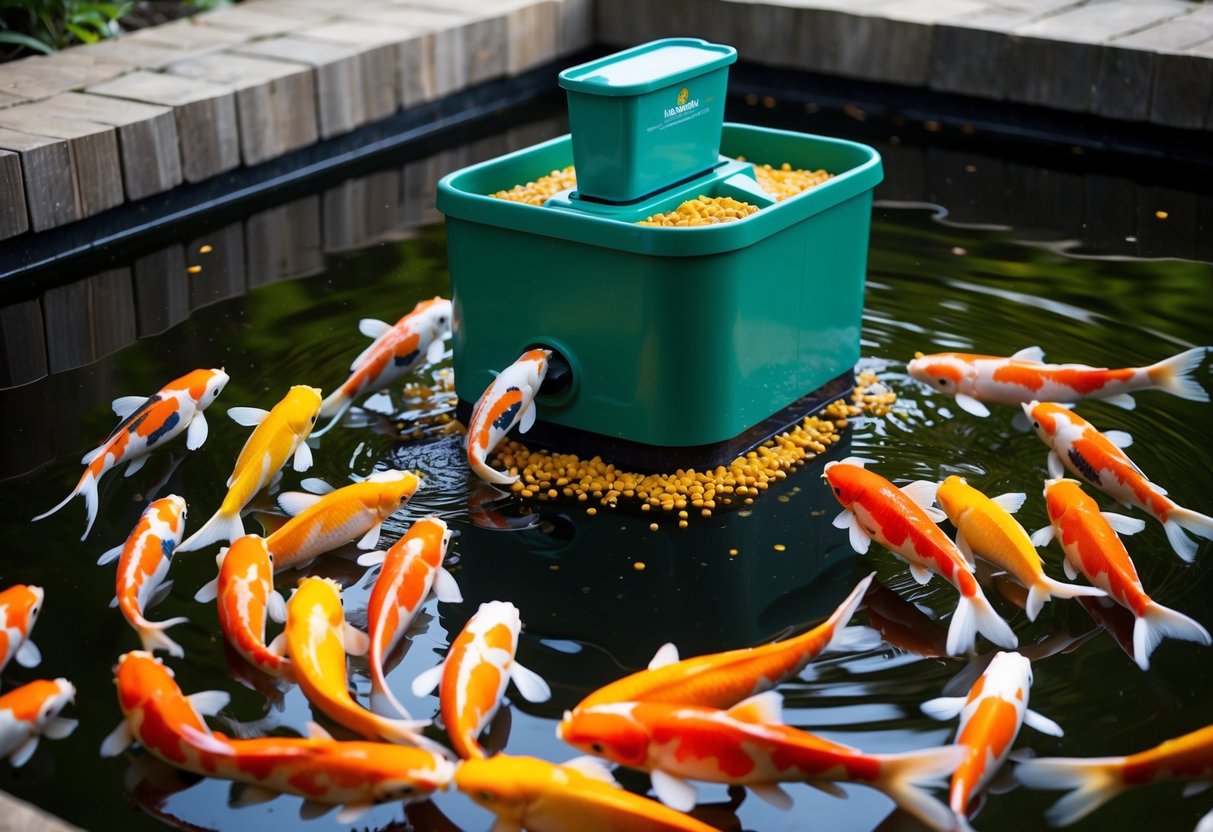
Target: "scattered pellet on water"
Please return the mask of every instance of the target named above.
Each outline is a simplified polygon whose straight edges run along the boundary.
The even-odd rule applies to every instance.
[[[208,244],[203,244],[199,249],[199,254],[208,254],[213,251],[213,247]]]
[[[737,513],[741,517],[748,517],[752,515],[752,510],[744,510]]]
[[[1155,217],[1158,219],[1163,220],[1167,219],[1169,215],[1168,212],[1161,210],[1157,210],[1155,213]]]
[[[549,570],[552,571],[559,571],[560,568],[558,564],[552,564],[550,565],[549,566]]]
[[[782,552],[786,551],[786,546],[783,544],[775,544],[773,547],[774,550],[778,552]]]
[[[202,271],[202,267],[199,265],[192,265],[186,268],[189,274],[197,274]]]
[[[773,109],[777,103],[775,98],[771,96],[762,96],[761,102],[763,107],[769,109]]]
[[[780,503],[786,503],[790,502],[790,497],[787,495],[781,495],[777,498]]]
[[[595,516],[597,513],[597,509],[593,507],[586,508],[586,514],[590,516]]]
[[[678,514],[679,518],[684,519],[688,518],[688,514],[686,510],[682,510],[678,512]]]
[[[739,550],[735,548],[732,548],[728,550],[728,554],[731,556],[735,556],[739,554]]]
[[[633,569],[636,571],[644,571],[646,567],[645,563],[641,561],[638,561],[633,564]]]
[[[657,531],[659,527],[657,523],[651,523],[649,526],[649,530],[655,532]]]
[[[680,528],[684,529],[688,527],[688,521],[686,520],[679,520],[678,524]]]
[[[963,256],[967,254],[967,251],[964,247],[956,246],[951,249],[951,254],[958,256]]]

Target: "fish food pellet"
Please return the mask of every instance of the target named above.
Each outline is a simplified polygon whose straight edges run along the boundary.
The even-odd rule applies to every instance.
[[[812,171],[794,168],[786,162],[776,168],[769,164],[754,165],[754,177],[758,184],[779,202],[834,178],[832,174],[823,169]],[[744,161],[746,157],[738,156],[738,161]]]
[[[586,514],[590,516],[596,516],[597,512],[596,508],[590,507],[586,509]]]
[[[197,274],[202,271],[202,267],[199,265],[192,265],[186,268],[189,274]]]
[[[636,571],[644,571],[646,567],[646,563],[638,561],[633,564],[633,569]]]
[[[649,527],[650,531],[656,532],[657,531],[659,527],[657,523],[651,523]]]
[[[735,556],[739,554],[739,550],[735,548],[732,548],[728,550],[728,554],[731,556]]]
[[[213,247],[208,244],[203,244],[199,249],[199,254],[207,254],[213,252]]]
[[[672,227],[684,227],[710,225],[742,219],[751,215],[759,210],[758,206],[728,197],[710,197],[701,194],[698,198],[685,201],[674,210],[663,214],[655,214],[635,224],[643,226]]]
[[[783,544],[776,544],[772,547],[775,551],[780,552],[786,551],[786,546]]]
[[[562,191],[576,186],[575,168],[571,165],[561,170],[554,170],[549,173],[523,185],[517,185],[508,190],[502,190],[489,195],[495,198],[538,206],[542,206],[546,200]]]

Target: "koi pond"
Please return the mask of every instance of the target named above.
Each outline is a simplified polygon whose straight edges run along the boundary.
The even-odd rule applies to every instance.
[[[616,507],[564,498],[517,503],[469,478],[459,435],[445,429],[450,354],[372,400],[314,443],[312,475],[337,486],[386,466],[419,470],[424,486],[384,527],[383,549],[422,515],[438,512],[455,532],[447,562],[465,599],[457,605],[430,600],[387,679],[414,718],[437,714],[437,698],[412,696],[410,681],[434,665],[481,602],[500,599],[517,604],[525,626],[517,659],[551,684],[552,698],[534,706],[512,692],[485,741],[489,748],[562,762],[579,754],[554,736],[561,715],[591,691],[646,664],[660,645],[673,641],[684,657],[779,639],[820,622],[862,577],[875,570],[878,584],[854,620],[877,628],[886,640],[874,650],[825,654],[780,690],[786,723],[870,752],[908,751],[951,742],[956,722],[935,722],[919,710],[929,698],[964,695],[998,648],[980,638],[976,656],[949,659],[943,647],[957,592],[939,577],[920,587],[901,560],[879,546],[858,557],[833,519],[841,509],[820,476],[825,462],[856,454],[895,483],[961,474],[986,493],[1026,492],[1018,519],[1030,532],[1045,525],[1046,446],[1003,406],[982,420],[908,378],[904,364],[918,352],[960,351],[1004,356],[1038,344],[1051,362],[1140,367],[1210,341],[1213,296],[1213,200],[1174,170],[1168,183],[1064,153],[1051,160],[998,155],[971,138],[935,145],[898,140],[896,127],[767,112],[735,102],[742,119],[861,139],[883,153],[887,181],[876,191],[860,364],[898,396],[891,414],[854,418],[843,441],[751,500],[686,519],[621,499]],[[404,160],[214,225],[200,225],[120,261],[98,260],[58,284],[5,299],[0,496],[4,509],[0,586],[24,582],[45,588],[44,608],[31,637],[43,655],[38,668],[6,667],[3,691],[36,678],[66,676],[79,692],[64,714],[81,723],[69,738],[44,741],[23,768],[0,765],[0,788],[86,829],[343,829],[334,812],[300,822],[297,796],[242,806],[240,787],[175,772],[135,746],[114,759],[98,755],[102,741],[121,719],[111,672],[119,654],[140,647],[137,635],[110,605],[115,567],[95,565],[100,555],[126,538],[150,498],[180,493],[189,502],[191,532],[219,506],[233,462],[249,433],[224,415],[234,405],[270,408],[294,384],[337,386],[367,341],[357,330],[363,317],[393,322],[423,299],[449,294],[443,225],[432,204],[438,175],[564,132],[562,121],[547,115],[431,156]],[[1015,746],[1042,756],[1108,756],[1138,752],[1213,722],[1213,648],[1166,639],[1144,673],[1131,658],[1131,616],[1058,598],[1029,623],[1021,595],[1003,575],[981,574],[987,593],[1034,664],[1030,706],[1066,730],[1060,739],[1024,727]],[[148,618],[189,617],[170,631],[186,657],[165,659],[185,693],[219,689],[232,698],[212,725],[228,734],[301,733],[315,719],[340,738],[350,736],[311,709],[299,688],[273,685],[225,648],[213,605],[193,601],[194,592],[215,575],[214,548],[173,558],[173,589]],[[210,438],[192,453],[180,437],[156,452],[133,477],[112,473],[100,481],[100,514],[86,542],[82,499],[37,524],[29,521],[66,496],[81,474],[79,459],[113,428],[112,398],[151,392],[196,367],[223,367],[232,379],[209,414]],[[1160,392],[1142,392],[1133,411],[1094,401],[1081,409],[1099,428],[1133,434],[1132,459],[1183,506],[1213,513],[1213,409]],[[843,783],[844,798],[790,784],[794,807],[786,813],[741,790],[701,784],[695,816],[717,828],[762,830],[919,828],[878,790]],[[1126,542],[1147,591],[1158,601],[1213,627],[1213,546],[1203,540],[1194,565],[1177,558],[1157,521]],[[1182,783],[1168,782],[1126,792],[1074,829],[1191,829],[1213,804],[1207,793],[1182,799]],[[357,829],[484,830],[493,816],[453,790],[421,803],[379,805],[352,824]],[[1020,789],[990,794],[972,824],[983,831],[1037,828],[1061,793]],[[350,544],[305,569],[341,582],[348,619],[362,626],[372,576]],[[353,660],[350,680],[364,703],[371,687],[364,666]],[[1060,548],[1042,548],[1049,575],[1062,578]],[[529,301],[501,285],[500,314]],[[626,788],[645,794],[647,777],[618,769]],[[287,571],[276,582],[286,594],[303,573]],[[281,487],[298,491],[301,475],[287,469]],[[1208,359],[1196,379],[1213,391]],[[561,264],[536,262],[558,281]]]

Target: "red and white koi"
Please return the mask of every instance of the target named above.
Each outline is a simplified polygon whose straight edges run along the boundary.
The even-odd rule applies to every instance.
[[[413,745],[433,744],[416,731],[430,723],[386,718],[362,707],[350,696],[346,655],[365,656],[368,646],[368,636],[345,622],[339,584],[324,578],[308,577],[300,580],[296,590],[288,602],[285,632],[287,652],[293,664],[296,680],[307,698],[315,707],[339,724],[369,739]]]
[[[96,518],[98,509],[98,482],[105,473],[123,462],[129,462],[125,476],[131,476],[143,466],[150,451],[188,428],[187,449],[196,450],[205,442],[209,431],[204,411],[219,395],[230,377],[221,369],[199,369],[173,381],[148,398],[132,396],[115,399],[112,404],[114,413],[122,420],[102,445],[84,456],[81,462],[87,466],[76,487],[62,502],[32,519],[40,520],[58,511],[79,494],[84,496],[87,512],[87,525],[81,540],[86,539]]]
[[[1032,402],[1022,406],[1041,439],[1049,446],[1048,468],[1051,478],[1062,477],[1065,468],[1127,507],[1138,507],[1162,523],[1168,540],[1175,552],[1185,561],[1193,562],[1199,546],[1185,534],[1185,530],[1206,539],[1213,539],[1213,517],[1181,507],[1168,497],[1163,489],[1150,481],[1122,450],[1131,444],[1132,438],[1123,431],[1100,432],[1082,417],[1056,404]]]
[[[1123,757],[1085,758],[1039,758],[1020,763],[1015,772],[1018,780],[1029,788],[1054,790],[1073,789],[1046,812],[1046,818],[1053,826],[1066,826],[1081,819],[1124,791],[1139,786],[1175,780],[1188,781],[1185,796],[1202,791],[1213,783],[1213,724],[1169,740],[1153,748]],[[1196,828],[1206,829],[1211,817],[1207,815]]]
[[[972,649],[978,632],[1004,648],[1015,648],[1018,640],[1010,627],[992,607],[974,576],[972,567],[953,543],[936,524],[944,515],[931,507],[937,487],[935,483],[919,481],[900,488],[879,475],[864,469],[862,459],[827,463],[823,474],[844,510],[834,521],[835,527],[848,529],[852,547],[860,554],[866,553],[872,540],[889,549],[908,563],[912,575],[919,584],[927,584],[934,573],[940,574],[959,591],[960,597],[948,631],[947,650],[949,655],[959,655]]]
[[[508,682],[512,679],[523,698],[532,703],[548,701],[551,690],[541,677],[516,662],[515,657],[521,625],[518,609],[509,602],[494,601],[482,604],[450,646],[444,662],[419,675],[412,684],[413,694],[423,697],[440,686],[441,715],[452,746],[462,759],[482,759],[487,756],[477,739],[500,707]]]
[[[292,663],[285,655],[285,637],[281,634],[268,646],[265,640],[266,617],[282,624],[286,619],[286,605],[282,595],[273,587],[273,557],[269,550],[266,539],[257,535],[247,535],[236,539],[232,546],[221,551],[217,558],[220,574],[195,594],[195,600],[204,603],[218,599],[217,611],[220,627],[229,644],[257,669],[274,677],[289,680],[293,679]]]
[[[989,782],[1008,757],[1023,724],[1051,736],[1063,736],[1063,731],[1056,723],[1028,708],[1029,693],[1033,679],[1030,659],[1018,653],[998,652],[965,697],[944,697],[931,700],[922,705],[923,712],[935,719],[948,720],[961,716],[956,742],[966,750],[966,756],[952,776],[949,797],[951,808],[963,825],[967,825],[966,814],[970,802]]]
[[[1132,612],[1136,618],[1133,634],[1134,659],[1144,671],[1149,668],[1149,656],[1162,639],[1168,636],[1207,645],[1213,643],[1213,639],[1204,627],[1189,617],[1156,603],[1145,592],[1129,554],[1117,534],[1117,530],[1130,533],[1141,529],[1131,519],[1100,512],[1098,504],[1084,492],[1078,482],[1064,478],[1047,481],[1044,493],[1051,525],[1035,532],[1031,539],[1036,546],[1046,546],[1056,537],[1065,553],[1064,571],[1071,580],[1080,572],[1093,584],[1105,590],[1109,597]]]
[[[1208,402],[1209,396],[1192,375],[1201,364],[1209,347],[1196,347],[1147,367],[1114,369],[1097,368],[1076,364],[1057,365],[1045,364],[1043,351],[1038,347],[1028,347],[1009,357],[1000,357],[959,353],[919,354],[906,366],[909,375],[939,392],[955,396],[958,407],[974,415],[984,417],[990,414],[983,402],[1019,406],[1032,400],[1066,403],[1098,398],[1128,409],[1136,406],[1130,393],[1143,390],[1158,389],[1188,400]]]
[[[0,645],[0,672],[14,659],[22,666],[28,668],[36,667],[41,661],[41,653],[29,637],[43,605],[44,593],[42,587],[18,584],[0,591]]]
[[[146,651],[164,650],[174,657],[184,656],[184,650],[164,633],[167,628],[188,621],[187,617],[178,617],[159,622],[146,620],[144,610],[170,590],[173,582],[164,580],[169,570],[171,556],[183,534],[186,515],[185,500],[175,494],[155,501],[146,508],[126,541],[101,555],[97,564],[104,565],[118,559],[114,604],[137,632]]]
[[[298,492],[289,492],[279,495],[278,503],[292,518],[267,538],[269,550],[274,557],[276,571],[305,566],[320,555],[352,541],[358,541],[359,548],[373,549],[378,541],[382,522],[396,512],[402,503],[411,497],[420,485],[419,478],[408,471],[386,470],[371,474],[366,479],[321,495]]]
[[[461,603],[462,596],[454,579],[442,566],[451,535],[444,521],[436,516],[429,516],[414,522],[404,536],[385,552],[372,552],[359,557],[358,564],[366,566],[383,564],[367,603],[369,646],[367,657],[372,682],[371,709],[382,714],[388,705],[401,716],[408,718],[407,710],[399,703],[387,684],[384,666],[386,658],[403,637],[433,589],[439,600],[446,603]]]
[[[524,353],[512,364],[499,373],[475,404],[469,423],[467,437],[467,450],[469,466],[477,475],[488,482],[505,485],[517,481],[518,477],[504,474],[488,466],[487,460],[497,446],[516,425],[521,433],[529,431],[536,418],[535,399],[547,374],[551,350],[533,349]]]
[[[12,767],[20,767],[26,763],[37,748],[40,738],[61,739],[70,735],[78,725],[77,720],[61,717],[59,712],[74,700],[75,688],[66,678],[51,680],[36,680],[0,696],[0,758],[8,758]]]
[[[614,702],[639,701],[727,708],[796,676],[816,657],[827,650],[869,649],[879,644],[879,636],[869,628],[846,626],[862,602],[874,577],[874,573],[861,581],[825,622],[800,635],[780,642],[701,656],[679,661],[677,651],[671,643],[660,648],[648,667],[592,692],[577,705],[576,710]]]
[[[782,809],[791,808],[791,799],[778,784],[792,782],[829,783],[845,780],[878,788],[906,810],[935,829],[954,829],[955,819],[950,811],[920,787],[934,784],[951,773],[964,757],[964,750],[956,746],[926,749],[900,754],[869,754],[781,724],[781,699],[777,692],[769,691],[746,700],[727,711],[664,703],[618,703],[601,705],[565,714],[557,730],[558,736],[579,749],[625,766],[649,772],[657,797],[670,807],[688,812],[696,803],[696,790],[691,780],[747,786],[763,799]]]
[[[246,533],[240,514],[257,493],[269,486],[288,461],[293,459],[294,470],[301,472],[308,470],[313,462],[311,451],[306,441],[316,420],[321,401],[320,389],[297,384],[269,411],[251,407],[230,407],[227,414],[240,425],[255,427],[240,453],[227,483],[228,490],[217,512],[177,549],[182,552],[200,549],[220,540],[232,542]]]
[[[435,363],[441,359],[445,351],[444,339],[449,332],[452,313],[451,300],[438,297],[420,302],[393,326],[374,319],[363,319],[358,326],[363,335],[376,339],[352,361],[350,377],[324,400],[320,408],[320,416],[331,420],[322,428],[311,434],[318,437],[330,430],[357,398],[365,392],[379,390],[426,362]]]

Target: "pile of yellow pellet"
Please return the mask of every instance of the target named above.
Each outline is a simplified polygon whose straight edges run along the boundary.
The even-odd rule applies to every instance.
[[[504,190],[491,194],[492,197],[531,205],[542,206],[546,200],[560,192],[576,186],[576,177],[574,167],[570,165],[562,170],[554,170],[550,173],[524,185],[517,185],[508,190]]]
[[[683,227],[717,224],[741,219],[759,211],[758,206],[728,197],[709,197],[701,195],[695,199],[685,201],[672,211],[661,214],[655,214],[635,224],[644,226]]]
[[[777,170],[768,164],[756,165],[754,169],[755,180],[779,202],[823,183],[834,176],[823,169],[812,171],[800,169],[793,169],[789,163],[784,163]]]
[[[441,368],[433,373],[434,384],[430,385],[419,383],[405,385],[402,391],[403,399],[401,404],[399,417],[394,425],[396,436],[400,439],[422,440],[465,430],[454,417],[456,398],[454,387],[453,371],[449,368]]]

